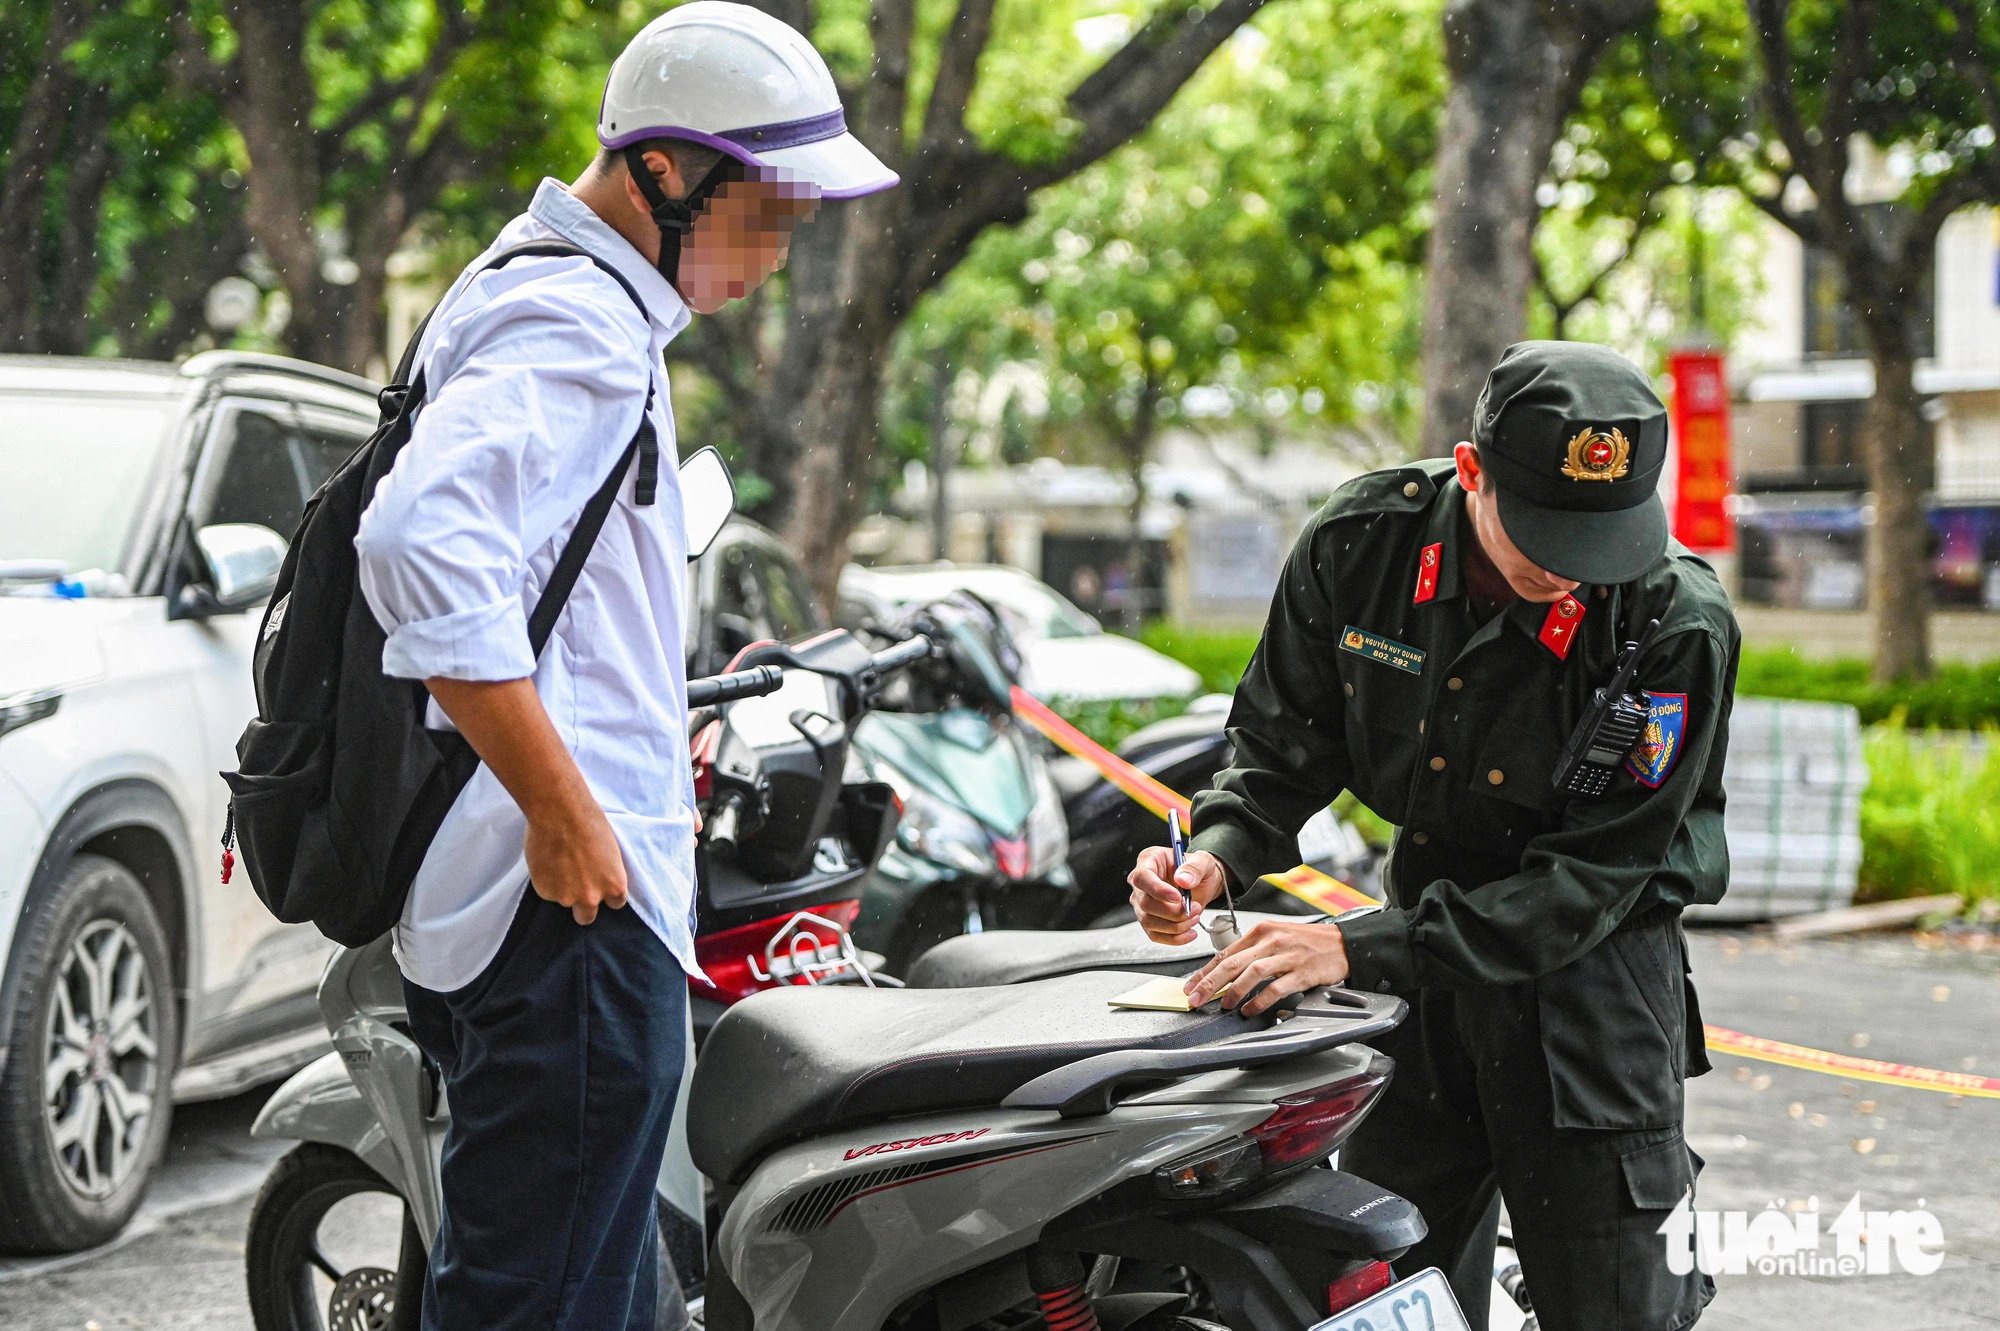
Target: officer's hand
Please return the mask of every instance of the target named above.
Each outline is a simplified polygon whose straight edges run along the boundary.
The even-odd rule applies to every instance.
[[[1185,986],[1190,1005],[1197,1008],[1220,995],[1225,1008],[1234,1008],[1264,980],[1271,981],[1241,1010],[1246,1017],[1260,1014],[1288,995],[1343,982],[1350,971],[1340,928],[1301,921],[1266,921],[1258,922],[1242,938],[1192,976]]]
[[[1151,846],[1142,852],[1127,882],[1132,886],[1131,904],[1147,935],[1156,942],[1175,944],[1189,943],[1196,938],[1195,925],[1203,907],[1223,894],[1226,870],[1219,859],[1209,852],[1197,851],[1187,855],[1177,875],[1174,870],[1171,849]],[[1192,914],[1185,913],[1179,888],[1188,888],[1195,908]]]
[[[570,908],[578,925],[593,924],[600,906],[619,909],[627,903],[627,880],[621,850],[607,818],[599,806],[591,804],[529,821],[524,845],[532,887],[541,898]]]

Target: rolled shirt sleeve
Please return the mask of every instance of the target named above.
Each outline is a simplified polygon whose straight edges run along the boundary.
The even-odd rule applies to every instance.
[[[1391,907],[1341,923],[1353,986],[1385,991],[1516,983],[1545,976],[1587,952],[1618,926],[1654,880],[1720,881],[1727,866],[1694,864],[1694,860],[1726,855],[1720,832],[1727,715],[1736,673],[1737,647],[1732,623],[1726,635],[1705,626],[1693,627],[1659,644],[1655,662],[1641,666],[1641,678],[1653,694],[1685,694],[1689,704],[1682,753],[1658,788],[1649,788],[1621,769],[1607,796],[1570,801],[1560,826],[1525,845],[1518,872],[1497,881],[1467,885],[1444,879],[1433,881],[1409,905]]]
[[[529,677],[536,671],[523,598],[529,558],[574,519],[624,451],[644,408],[650,368],[636,309],[631,326],[589,299],[560,300],[560,287],[606,281],[585,259],[520,260],[550,267],[550,274],[476,306],[477,279],[454,304],[428,358],[432,388],[417,415],[411,437],[362,516],[356,540],[361,588],[387,638],[382,668],[393,677],[498,681]]]
[[[1245,886],[1276,865],[1296,863],[1298,829],[1348,785],[1350,770],[1342,690],[1335,662],[1339,625],[1327,594],[1318,546],[1327,528],[1318,522],[1307,527],[1286,561],[1261,640],[1234,695],[1227,729],[1234,755],[1232,765],[1193,800],[1191,849],[1212,852],[1227,866],[1237,886]]]

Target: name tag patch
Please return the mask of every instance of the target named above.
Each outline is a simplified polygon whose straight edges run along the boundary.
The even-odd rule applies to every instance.
[[[1421,674],[1425,652],[1349,625],[1345,628],[1341,641],[1341,648],[1370,660],[1397,668],[1412,674]]]

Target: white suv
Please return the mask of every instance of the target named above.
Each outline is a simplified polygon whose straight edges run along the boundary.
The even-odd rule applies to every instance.
[[[0,1250],[63,1252],[109,1239],[135,1211],[165,1142],[172,1101],[224,1096],[284,1073],[324,1049],[313,993],[329,947],[312,929],[277,925],[239,873],[222,883],[220,842],[234,742],[253,710],[248,660],[262,605],[308,493],[373,430],[376,403],[365,381],[297,361],[209,352],[179,365],[0,356],[0,960]]]

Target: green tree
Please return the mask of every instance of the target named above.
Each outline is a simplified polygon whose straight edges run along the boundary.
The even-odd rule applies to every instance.
[[[1264,15],[1140,138],[1090,170],[1039,195],[1030,218],[1016,229],[989,231],[954,275],[918,306],[899,342],[897,381],[917,391],[892,394],[891,433],[936,466],[966,427],[943,412],[955,394],[926,386],[942,372],[963,383],[1032,366],[1043,433],[1066,453],[1105,456],[1131,478],[1135,543],[1152,443],[1195,386],[1228,405],[1231,425],[1263,423],[1275,409],[1302,425],[1362,424],[1390,434],[1408,422],[1423,184],[1404,164],[1428,158],[1441,68],[1436,50],[1402,40],[1410,30],[1431,31],[1433,0],[1304,0]],[[1338,18],[1352,40],[1338,48],[1318,39]],[[956,393],[992,411],[989,393]]]
[[[914,0],[768,0],[760,6],[813,35],[831,55],[852,126],[904,179],[897,190],[828,208],[795,239],[782,315],[754,304],[734,318],[710,319],[683,352],[719,377],[749,466],[773,487],[762,515],[784,526],[823,594],[830,593],[845,558],[847,537],[872,491],[879,449],[881,391],[894,337],[918,301],[958,266],[983,230],[1022,221],[1034,193],[1088,168],[1145,129],[1218,48],[1264,6],[1265,0],[1200,0],[1192,4],[1100,6],[1073,0],[974,0],[920,5]],[[1122,27],[1127,34],[1102,56],[1098,37]]]
[[[1874,671],[1880,681],[1923,676],[1930,670],[1927,495],[1933,483],[1934,460],[1914,379],[1940,230],[1950,215],[1971,204],[2000,202],[2000,83],[2000,8],[1970,0],[1750,0],[1746,9],[1727,0],[1680,0],[1669,7],[1670,54],[1659,71],[1661,99],[1691,160],[1712,169],[1757,207],[1834,261],[1864,338],[1876,380],[1861,436],[1875,514],[1867,550],[1869,599],[1875,618]]]

